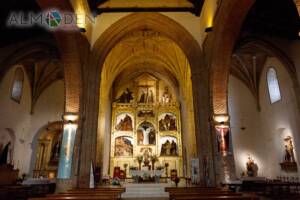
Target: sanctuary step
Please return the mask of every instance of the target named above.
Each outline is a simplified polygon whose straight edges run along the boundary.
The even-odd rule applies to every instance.
[[[132,198],[165,198],[169,197],[169,195],[165,190],[166,187],[170,187],[171,185],[171,183],[125,183],[122,186],[126,188],[126,192],[122,194],[122,198],[127,198],[125,199]]]

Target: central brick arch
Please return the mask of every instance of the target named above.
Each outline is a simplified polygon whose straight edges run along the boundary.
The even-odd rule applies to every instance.
[[[146,30],[152,30],[158,32],[162,35],[174,41],[184,52],[189,62],[191,68],[193,89],[194,114],[197,145],[202,150],[198,150],[198,157],[203,152],[202,149],[212,149],[208,146],[212,143],[204,139],[209,131],[209,122],[200,116],[209,116],[209,105],[209,86],[207,69],[204,65],[204,58],[200,47],[198,43],[188,31],[178,23],[163,14],[155,13],[136,13],[128,15],[111,25],[96,41],[92,49],[89,59],[88,65],[85,66],[87,73],[84,79],[85,80],[84,88],[85,116],[85,123],[83,127],[83,131],[86,136],[97,139],[97,134],[99,107],[99,102],[100,82],[102,67],[108,54],[113,48],[117,44],[128,34],[132,32]],[[81,171],[80,176],[81,182],[80,186],[84,186],[89,182],[87,178],[89,173],[90,167],[88,160],[96,161],[96,142],[90,142],[85,136],[82,141],[82,145],[90,148],[82,149],[81,158]]]
[[[209,52],[208,61],[211,67],[211,85],[212,107],[214,115],[228,115],[227,93],[228,85],[229,72],[232,52],[235,44],[240,32],[241,27],[250,9],[255,2],[255,0],[229,0],[227,1],[222,1],[220,7],[216,16],[215,21],[214,29],[212,35],[208,39],[206,47],[208,52]]]

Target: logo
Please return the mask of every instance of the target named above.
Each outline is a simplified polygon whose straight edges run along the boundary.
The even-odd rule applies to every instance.
[[[50,28],[55,28],[59,26],[61,22],[62,19],[60,13],[57,11],[49,11],[46,16],[46,22]]]
[[[21,28],[25,27],[40,26],[45,28],[46,29],[51,31],[56,30],[64,30],[68,31],[77,30],[80,28],[85,27],[86,22],[93,23],[94,23],[94,18],[84,14],[73,13],[69,12],[60,12],[54,9],[55,10],[49,10],[44,12],[36,13],[28,12],[30,13],[16,12],[11,12],[7,20],[7,26],[10,27],[16,27]]]

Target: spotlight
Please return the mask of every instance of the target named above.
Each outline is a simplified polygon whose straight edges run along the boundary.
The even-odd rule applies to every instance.
[[[205,29],[206,34],[207,33],[213,31],[213,27],[208,27],[206,28]]]
[[[79,28],[79,30],[81,33],[85,33],[86,31],[86,29],[84,28]]]

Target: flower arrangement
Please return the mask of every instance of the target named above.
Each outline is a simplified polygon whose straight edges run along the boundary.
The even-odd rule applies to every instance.
[[[137,154],[136,159],[139,163],[142,163],[143,159],[143,156],[142,155],[138,155]]]
[[[131,166],[129,166],[129,170],[137,170],[137,167]]]
[[[158,156],[156,155],[152,155],[151,154],[150,159],[153,164],[154,161],[154,163],[158,161]]]
[[[123,166],[125,170],[128,166],[128,164],[126,163],[124,164],[123,165]]]

